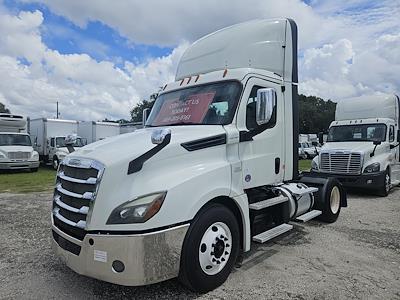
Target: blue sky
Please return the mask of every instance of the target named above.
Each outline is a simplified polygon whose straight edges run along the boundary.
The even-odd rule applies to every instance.
[[[55,104],[58,100],[63,118],[90,120],[129,118],[129,111],[139,101],[146,99],[160,87],[173,80],[180,57],[190,43],[209,33],[229,25],[257,18],[290,17],[297,22],[299,30],[299,92],[337,101],[365,94],[400,93],[400,18],[400,2],[389,0],[248,0],[219,0],[219,5],[215,6],[215,0],[170,0],[166,1],[152,0],[0,0],[0,101],[14,112],[36,117],[53,117]]]
[[[44,20],[41,27],[43,42],[50,48],[58,51],[63,54],[86,53],[98,61],[107,60],[113,61],[120,66],[122,61],[133,61],[139,63],[144,61],[152,57],[157,57],[169,55],[174,50],[170,47],[161,47],[154,45],[137,44],[120,35],[117,31],[99,21],[91,21],[84,27],[79,27],[72,22],[65,18],[52,12],[46,5],[37,3],[25,3],[13,0],[5,0],[4,4],[10,12],[17,14],[21,11],[34,11],[39,10],[43,13]]]

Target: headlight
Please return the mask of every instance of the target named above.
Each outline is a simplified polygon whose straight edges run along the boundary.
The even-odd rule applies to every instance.
[[[39,159],[39,155],[38,152],[34,151],[32,153],[32,158],[35,159]]]
[[[379,172],[380,168],[380,163],[374,163],[370,165],[369,165],[364,169],[364,173],[370,173]]]
[[[143,196],[127,202],[121,205],[114,209],[107,220],[107,224],[123,224],[140,223],[144,223],[155,215],[160,209],[166,196],[166,191],[161,193],[156,193]]]
[[[311,165],[311,169],[314,170],[318,170],[318,165],[315,160],[312,160]]]
[[[0,152],[0,158],[6,158],[6,156]]]

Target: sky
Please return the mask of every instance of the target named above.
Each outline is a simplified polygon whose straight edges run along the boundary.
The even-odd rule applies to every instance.
[[[173,81],[179,59],[190,43],[211,32],[233,24],[253,19],[264,18],[289,17],[296,21],[299,29],[299,92],[337,101],[366,94],[400,93],[400,0],[304,0],[219,0],[217,6],[215,0],[171,0],[167,1],[151,0],[120,0],[116,1],[100,0],[0,0],[0,102],[4,104],[14,113],[35,117],[56,117],[56,102],[59,102],[60,118],[83,120],[130,119],[129,110],[141,100],[146,99],[166,83]]]

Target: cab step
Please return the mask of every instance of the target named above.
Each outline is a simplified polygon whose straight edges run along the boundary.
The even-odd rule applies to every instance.
[[[322,211],[318,210],[312,210],[302,215],[297,217],[296,219],[297,221],[306,222],[322,214]]]
[[[273,206],[288,201],[288,198],[284,196],[281,195],[276,197],[267,199],[262,201],[256,202],[249,205],[249,208],[252,210],[259,210],[263,209],[267,207]]]
[[[254,242],[263,243],[276,237],[286,232],[287,232],[293,228],[293,225],[287,224],[285,223],[278,226],[254,236],[253,237],[252,239]]]

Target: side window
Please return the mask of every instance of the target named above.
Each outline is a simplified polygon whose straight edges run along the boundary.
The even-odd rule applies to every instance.
[[[391,125],[389,131],[389,142],[393,142],[395,139],[395,132],[394,127],[395,126]]]
[[[256,111],[257,95],[257,91],[262,88],[265,88],[261,86],[254,86],[252,89],[247,102],[246,113],[246,126],[248,130],[253,130],[261,126],[257,124],[256,119]],[[266,124],[261,125],[267,128],[273,128],[276,123],[276,109],[275,109],[272,116],[271,120]]]
[[[51,138],[50,142],[50,146],[53,147],[54,147],[54,138]]]

